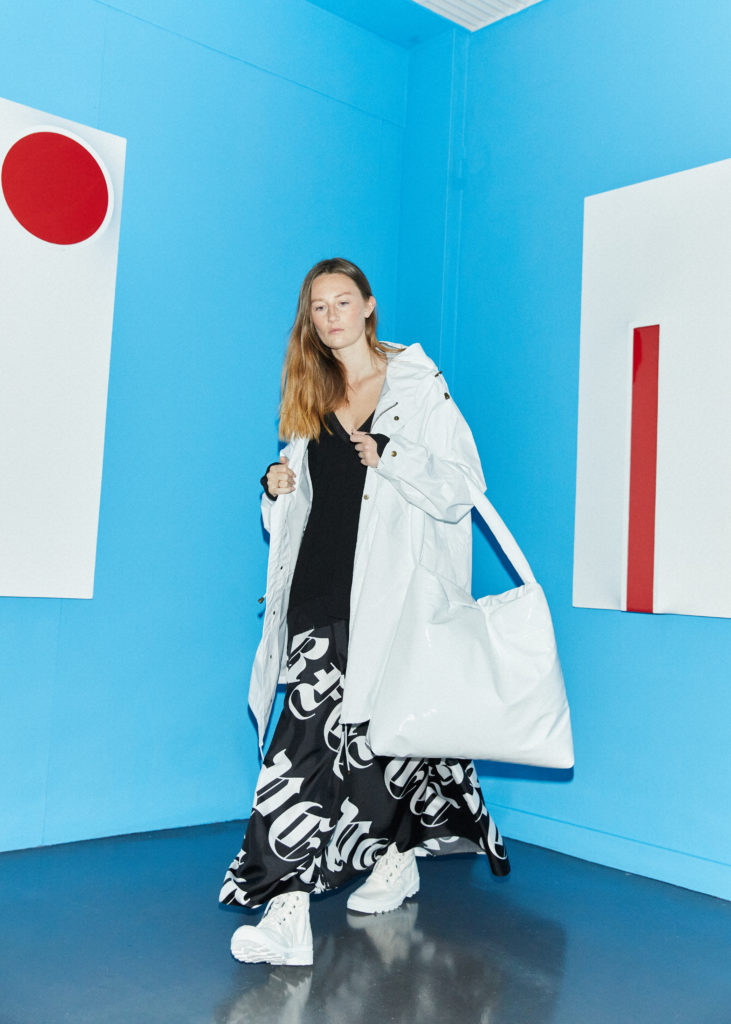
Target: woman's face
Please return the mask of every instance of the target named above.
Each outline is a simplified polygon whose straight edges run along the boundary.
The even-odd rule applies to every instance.
[[[311,291],[311,317],[318,335],[323,343],[336,355],[345,349],[367,343],[365,335],[365,324],[375,305],[375,300],[371,297],[364,299],[355,283],[346,274],[336,273],[321,275],[314,280]]]

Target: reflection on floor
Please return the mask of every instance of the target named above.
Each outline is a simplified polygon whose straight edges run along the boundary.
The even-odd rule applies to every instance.
[[[229,935],[238,924],[257,915],[215,904],[222,873],[239,846],[243,824],[229,823],[0,855],[0,1021],[4,1024],[360,1024],[451,1024],[731,1024],[731,904],[517,843],[509,844],[514,873],[507,880],[493,880],[484,858],[459,856],[420,861],[422,893],[391,914],[370,917],[346,912],[346,890],[314,900],[315,965],[310,969],[239,965],[228,953]]]

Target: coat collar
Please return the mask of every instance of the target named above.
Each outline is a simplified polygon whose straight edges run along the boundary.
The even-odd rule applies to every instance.
[[[417,343],[404,348],[394,349],[388,353],[388,363],[386,377],[373,420],[374,429],[376,428],[378,418],[398,405],[410,411],[416,393],[424,380],[438,375],[439,372],[435,364],[425,353],[421,345]]]
[[[402,405],[407,412],[411,410],[414,396],[425,379],[438,376],[440,372],[434,362],[426,354],[420,344],[416,343],[405,347],[393,347],[387,354],[388,361],[386,377],[373,418],[373,427],[376,427],[378,418],[398,405]],[[307,446],[307,438],[292,438],[290,442],[290,465],[297,472]]]

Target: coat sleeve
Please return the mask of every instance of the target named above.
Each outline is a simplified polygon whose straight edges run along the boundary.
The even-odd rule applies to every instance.
[[[476,446],[470,429],[456,405],[444,388],[431,385],[427,400],[430,406],[424,422],[422,437],[417,441],[397,432],[391,435],[376,469],[379,475],[386,478],[405,500],[436,519],[455,523],[469,512],[474,503],[473,496],[475,487],[483,494],[485,483]]]
[[[271,533],[271,511],[277,499],[276,497],[270,497],[264,488],[261,498],[261,513],[263,526],[267,533]],[[291,448],[291,444],[287,444],[280,452],[280,459],[282,455],[289,458]],[[270,463],[269,468],[276,463]]]
[[[269,498],[264,491],[261,496],[261,513],[263,526],[267,533],[271,533],[271,510],[275,503],[275,499]]]

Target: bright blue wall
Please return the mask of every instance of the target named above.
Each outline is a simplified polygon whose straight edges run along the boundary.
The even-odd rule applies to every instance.
[[[466,93],[466,133],[456,380],[452,383],[480,443],[491,495],[527,552],[551,602],[573,710],[577,765],[572,782],[523,779],[520,772],[482,773],[492,806],[507,834],[582,857],[731,898],[731,760],[729,752],[731,621],[679,616],[652,616],[571,608],[583,204],[584,196],[731,156],[731,7],[709,0],[687,5],[668,0],[547,0],[472,37]],[[507,579],[492,569],[483,543],[478,578],[484,586],[504,587]]]
[[[455,357],[461,191],[462,145],[464,130],[464,93],[468,35],[462,30],[451,30],[412,48],[410,52],[406,125],[404,135],[404,174],[401,207],[401,252],[399,281],[397,335],[401,343],[420,342],[451,380]]]
[[[410,0],[367,0],[367,4],[360,0],[310,0],[314,5],[329,11],[350,22],[407,47],[411,47],[425,40],[451,29],[452,23],[428,9]]]
[[[3,6],[0,16],[0,95],[128,138],[95,591],[93,601],[0,599],[0,849],[239,817],[248,813],[257,768],[255,734],[245,711],[248,674],[260,627],[258,597],[263,589],[266,549],[258,522],[258,477],[276,450],[277,385],[283,348],[302,275],[316,259],[341,252],[368,267],[389,329],[395,317],[402,147],[408,61],[406,50],[300,0],[217,0],[185,5],[172,0],[121,0],[113,5],[86,0],[31,0]]]

